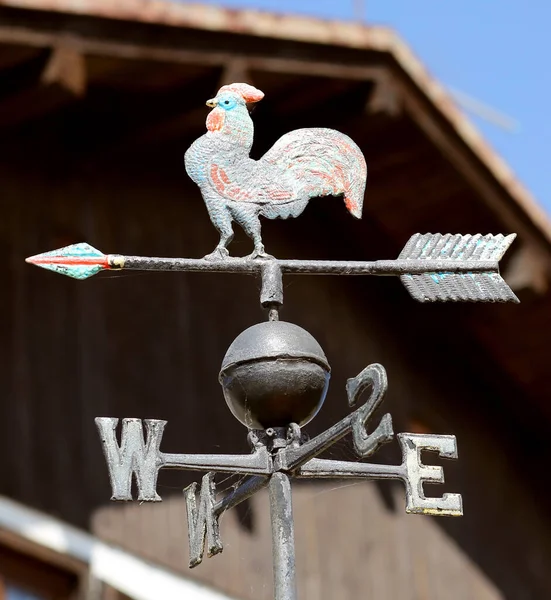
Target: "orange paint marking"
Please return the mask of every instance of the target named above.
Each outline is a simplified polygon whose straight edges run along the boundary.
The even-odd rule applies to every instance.
[[[268,190],[268,196],[273,199],[277,201],[288,200],[292,198],[292,194],[284,190]]]
[[[217,164],[212,164],[210,172],[211,178],[217,190],[220,194],[224,194],[225,190],[225,186],[224,182],[220,179],[219,174],[219,168]]]
[[[229,178],[224,170],[220,168],[219,171],[219,175],[222,180],[225,184],[229,184],[231,183]]]
[[[30,258],[26,259],[26,262],[37,265],[47,264],[58,265],[80,266],[83,265],[98,265],[108,269],[110,267],[107,256],[101,257],[92,257],[50,256],[43,256],[45,257]]]
[[[219,108],[214,108],[209,114],[206,121],[206,126],[209,132],[213,132],[221,130],[223,127],[225,119],[225,111]]]
[[[225,92],[233,92],[238,94],[248,103],[254,103],[259,101],[263,99],[264,93],[260,90],[248,84],[244,83],[235,83],[231,84],[222,86],[218,92],[218,94]]]

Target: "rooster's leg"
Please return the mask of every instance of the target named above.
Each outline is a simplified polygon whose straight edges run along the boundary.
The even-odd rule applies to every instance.
[[[258,214],[256,212],[248,211],[240,211],[240,213],[234,215],[235,220],[239,223],[247,235],[253,240],[254,246],[254,251],[247,257],[248,259],[265,258],[274,258],[274,257],[266,253],[262,240],[261,233],[261,226]]]
[[[220,233],[220,240],[214,251],[203,258],[206,260],[224,260],[230,255],[227,247],[231,242],[234,236],[232,225],[232,218],[230,213],[226,211],[220,211],[216,214],[210,214],[212,222]]]

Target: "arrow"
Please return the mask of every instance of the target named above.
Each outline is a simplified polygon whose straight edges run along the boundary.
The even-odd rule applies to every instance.
[[[78,243],[60,249],[47,252],[27,258],[26,262],[81,280],[90,277],[102,270],[111,268],[108,260],[108,256],[102,253],[87,243]]]
[[[103,270],[180,271],[242,273],[260,273],[268,261],[276,263],[283,273],[301,274],[352,275],[391,275],[400,276],[401,280],[413,298],[421,302],[449,301],[494,302],[519,302],[516,296],[499,274],[499,261],[517,235],[507,235],[416,234],[411,237],[397,260],[359,261],[330,261],[229,258],[217,261],[200,259],[127,256],[115,254],[106,255],[84,242],[27,258],[26,262],[78,279],[85,279]]]

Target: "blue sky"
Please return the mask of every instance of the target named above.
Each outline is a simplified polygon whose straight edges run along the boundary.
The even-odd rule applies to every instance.
[[[366,22],[389,25],[398,31],[430,70],[443,84],[468,94],[520,122],[520,131],[509,133],[474,116],[470,116],[489,142],[508,162],[519,177],[551,215],[551,168],[546,164],[551,156],[551,65],[551,0],[381,0],[364,0]],[[206,0],[205,3],[273,11],[301,13],[327,18],[350,19],[354,18],[354,0]]]

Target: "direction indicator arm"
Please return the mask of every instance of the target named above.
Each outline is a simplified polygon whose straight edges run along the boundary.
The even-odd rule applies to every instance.
[[[236,506],[254,494],[261,489],[267,486],[269,482],[269,477],[255,476],[251,476],[247,480],[225,496],[213,506],[213,514],[217,517],[221,515],[224,512]]]
[[[391,440],[393,436],[392,421],[389,414],[384,415],[375,431],[367,435],[365,428],[367,423],[382,401],[387,388],[386,370],[378,363],[367,366],[357,377],[347,380],[347,390],[349,405],[354,406],[363,392],[371,386],[371,394],[365,404],[330,428],[302,445],[293,444],[279,452],[274,461],[275,469],[291,472],[327,449],[344,436],[352,431],[354,446],[359,457],[365,458],[371,455],[383,444]]]
[[[112,489],[112,499],[124,501],[132,500],[131,487],[132,477],[136,480],[138,491],[138,500],[143,501],[161,501],[156,491],[158,473],[160,469],[167,468],[251,475],[269,475],[273,472],[271,456],[265,447],[256,445],[252,454],[241,455],[167,454],[159,451],[166,421],[156,420],[145,420],[146,437],[144,441],[142,420],[131,418],[123,419],[120,446],[115,434],[119,419],[115,418],[103,417],[95,418],[108,468]]]
[[[184,470],[201,470],[215,472],[253,475],[258,474],[269,475],[272,471],[271,462],[271,458],[266,448],[256,448],[252,454],[244,455],[184,454],[172,454],[160,453],[159,458],[160,461],[159,468],[177,469]]]
[[[217,261],[204,259],[157,257],[128,256],[113,254],[104,255],[84,242],[53,251],[27,258],[26,262],[78,279],[85,279],[103,270],[173,271],[184,272],[247,273],[259,273],[266,262],[275,262],[285,274],[352,275],[400,276],[406,274],[422,274],[435,271],[443,271],[452,273],[473,272],[499,272],[499,264],[498,260],[462,261],[440,258],[421,261],[416,259],[357,261],[300,260],[229,258]],[[82,250],[86,248],[90,251],[87,255]],[[84,269],[90,269],[89,273]]]
[[[387,465],[346,461],[328,460],[315,458],[310,460],[300,467],[294,474],[297,478],[344,479],[364,479],[368,480],[389,479],[394,479],[403,480],[408,476],[404,465]]]
[[[357,261],[330,261],[235,258],[229,257],[222,260],[128,256],[116,254],[105,254],[85,242],[26,258],[27,262],[78,279],[85,279],[103,270],[184,271],[195,272],[252,273],[265,275],[267,262],[274,263],[283,274],[363,275],[399,276],[412,297],[421,302],[450,301],[493,302],[518,302],[517,298],[499,274],[499,262],[516,235],[489,235],[415,234],[407,243],[397,260]]]
[[[426,451],[437,452],[442,458],[456,459],[458,455],[455,435],[431,435],[402,433],[397,435],[402,451],[402,465],[387,465],[318,459],[314,458],[304,464],[293,474],[299,478],[352,479],[377,480],[382,479],[397,479],[404,483],[406,490],[406,513],[427,514],[439,516],[463,516],[462,495],[445,493],[441,498],[426,497],[423,490],[423,483],[445,483],[443,467],[424,464],[421,460],[421,452]]]

